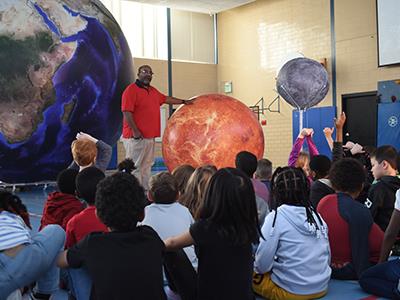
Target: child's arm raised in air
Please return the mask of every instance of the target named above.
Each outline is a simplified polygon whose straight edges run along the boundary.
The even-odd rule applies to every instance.
[[[309,150],[310,158],[314,156],[319,155],[319,152],[312,138],[313,131],[311,134],[306,136],[306,140],[308,145]]]
[[[291,152],[289,156],[288,162],[288,166],[295,166],[297,160],[300,152],[303,145],[305,136],[309,133],[308,132],[306,128],[305,128],[301,130],[294,144],[293,145]]]
[[[323,132],[325,136],[327,142],[331,151],[332,151],[334,143],[332,136],[334,131],[334,126],[333,128],[327,127],[326,126],[323,130]]]
[[[343,128],[346,120],[346,116],[344,112],[342,112],[337,119],[335,117],[334,121],[336,129],[336,140],[334,143],[332,151],[332,162],[334,162],[343,158]]]
[[[167,251],[171,251],[184,248],[190,246],[194,244],[194,241],[189,231],[186,232],[178,236],[168,238],[164,240],[165,246]]]

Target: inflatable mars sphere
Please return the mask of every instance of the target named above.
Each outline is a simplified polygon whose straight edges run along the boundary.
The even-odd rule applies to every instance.
[[[34,182],[46,180],[54,180],[58,172],[69,165],[71,161],[70,145],[78,131],[86,132],[110,144],[115,143],[119,137],[122,119],[120,108],[121,95],[124,89],[133,79],[132,57],[122,31],[110,13],[98,0],[77,1],[73,0],[0,0],[0,181],[12,183],[19,182]]]
[[[162,150],[165,163],[170,171],[183,164],[189,164],[195,167],[207,164],[214,164],[217,168],[226,167],[234,167],[236,154],[241,151],[248,151],[254,154],[259,158],[262,158],[264,151],[264,138],[262,129],[255,114],[251,110],[238,100],[227,96],[215,94],[198,96],[193,104],[181,106],[172,116],[168,122],[163,137],[163,146]]]

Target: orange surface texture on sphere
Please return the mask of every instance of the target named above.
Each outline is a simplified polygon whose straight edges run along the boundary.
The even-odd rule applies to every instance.
[[[162,150],[165,163],[170,171],[183,164],[189,164],[196,167],[208,164],[214,165],[218,168],[235,166],[235,156],[241,151],[249,151],[261,159],[264,151],[264,137],[262,129],[255,114],[245,105],[241,102],[231,97],[217,94],[210,94],[197,97],[193,104],[183,105],[172,115],[168,122],[163,135],[162,146]]]

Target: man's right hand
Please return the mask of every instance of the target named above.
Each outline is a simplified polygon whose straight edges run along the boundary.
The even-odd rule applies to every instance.
[[[141,132],[140,131],[136,131],[135,133],[134,131],[133,138],[133,139],[137,139],[135,140],[139,139],[143,139],[143,136]]]

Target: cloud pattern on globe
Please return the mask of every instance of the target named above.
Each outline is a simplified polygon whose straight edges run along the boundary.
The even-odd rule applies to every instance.
[[[19,182],[34,182],[54,179],[59,171],[66,167],[71,161],[70,145],[78,131],[86,132],[113,145],[120,135],[122,118],[120,110],[121,96],[124,89],[133,79],[133,67],[131,54],[123,33],[109,11],[97,0],[76,1],[72,0],[1,0],[0,6],[0,181],[12,183]]]

